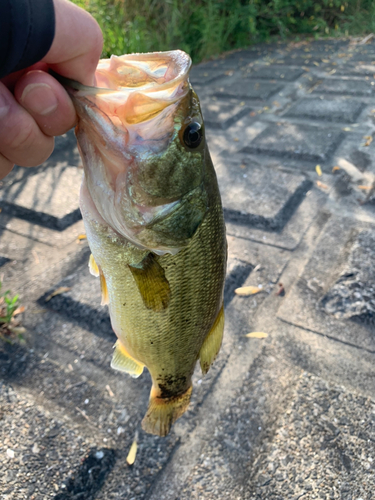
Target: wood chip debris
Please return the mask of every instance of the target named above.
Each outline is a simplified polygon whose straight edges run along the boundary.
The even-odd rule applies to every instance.
[[[263,339],[268,337],[268,333],[260,332],[251,332],[245,335],[248,338],[252,338]]]
[[[320,165],[316,165],[315,169],[318,175],[318,176],[322,176],[322,171]]]
[[[82,410],[78,407],[76,407],[76,409],[87,421],[91,423],[91,421],[88,415]]]
[[[115,396],[109,385],[107,384],[105,387],[108,392],[110,396],[110,397],[114,397]]]
[[[330,188],[328,186],[328,185],[325,184],[318,180],[317,179],[316,184],[319,188],[326,189]]]
[[[264,290],[262,288],[261,286],[255,287],[257,286],[245,286],[247,287],[242,287],[235,289],[235,294],[242,296],[248,296],[256,294]]]
[[[40,264],[39,256],[38,255],[36,251],[37,250],[32,249],[32,253],[36,264]]]
[[[126,461],[128,464],[129,465],[133,465],[135,461],[137,452],[137,445],[138,437],[138,433],[136,432],[134,439],[129,451]]]
[[[333,173],[339,171],[340,169],[340,167],[338,166],[334,166],[332,169],[332,171]]]
[[[69,287],[59,287],[46,298],[45,301],[46,302],[50,301],[52,298],[58,295],[62,294],[71,290],[71,288]]]

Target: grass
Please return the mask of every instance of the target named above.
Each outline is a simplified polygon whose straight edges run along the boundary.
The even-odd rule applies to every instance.
[[[283,39],[308,34],[315,37],[326,36],[360,35],[375,31],[375,1],[369,0],[179,0],[72,0],[77,4],[90,12],[98,20],[104,35],[104,58],[114,54],[168,50],[179,48],[189,53],[195,62],[218,55],[222,52],[269,40],[275,37]]]
[[[23,334],[25,330],[20,324],[19,320],[15,318],[16,316],[24,311],[24,307],[19,305],[19,295],[11,296],[10,289],[3,293],[1,292],[2,284],[0,281],[0,338],[5,341],[12,343],[12,339],[16,338],[20,341],[24,341]]]

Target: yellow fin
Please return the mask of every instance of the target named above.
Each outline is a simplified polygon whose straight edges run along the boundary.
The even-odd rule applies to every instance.
[[[100,268],[100,274],[101,294],[102,298],[101,301],[101,305],[104,305],[109,304],[109,299],[108,290],[105,278],[103,273]]]
[[[89,268],[90,272],[93,276],[98,277],[99,275],[99,269],[92,254],[90,254],[89,263]]]
[[[129,354],[121,343],[118,340],[115,345],[115,351],[111,363],[111,368],[128,373],[128,374],[134,378],[139,377],[142,373],[145,366],[136,360]]]
[[[192,390],[192,385],[182,395],[169,398],[161,398],[155,397],[156,390],[152,387],[148,410],[142,422],[142,427],[146,432],[164,437],[169,433],[172,425],[177,419],[183,415],[189,406]]]
[[[142,261],[139,268],[128,265],[136,282],[144,303],[147,308],[159,312],[163,311],[169,304],[171,291],[168,280],[166,279],[164,270],[157,261],[155,255],[150,252]]]
[[[207,373],[211,365],[219,352],[222,343],[224,327],[224,306],[222,306],[218,315],[210,331],[205,339],[200,351],[199,355],[201,368],[204,375]]]

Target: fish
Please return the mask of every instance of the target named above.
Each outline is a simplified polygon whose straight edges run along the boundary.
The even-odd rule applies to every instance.
[[[172,425],[188,408],[192,392],[192,376],[199,359],[202,372],[206,374],[217,355],[222,344],[224,325],[223,290],[226,271],[227,249],[224,218],[218,184],[206,140],[204,123],[198,97],[189,82],[190,58],[184,51],[174,51],[114,56],[100,61],[95,74],[96,82],[93,88],[59,77],[69,92],[79,118],[75,131],[84,169],[84,174],[80,194],[80,205],[91,255],[89,262],[90,272],[101,280],[102,304],[108,304],[112,327],[117,337],[111,367],[137,378],[147,368],[151,374],[152,382],[148,408],[141,425],[147,433],[166,437]]]

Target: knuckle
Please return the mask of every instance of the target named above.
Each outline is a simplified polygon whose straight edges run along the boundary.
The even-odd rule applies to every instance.
[[[40,143],[36,139],[37,134],[35,129],[35,125],[30,122],[24,121],[23,123],[17,122],[8,132],[5,138],[4,143],[6,147],[15,150],[24,150],[35,149],[36,143]]]
[[[48,158],[52,152],[54,143],[53,138],[49,138],[43,135],[34,122],[21,120],[14,123],[12,127],[9,127],[6,134],[2,138],[1,147],[6,157],[12,158],[21,166],[36,166],[40,164]]]

